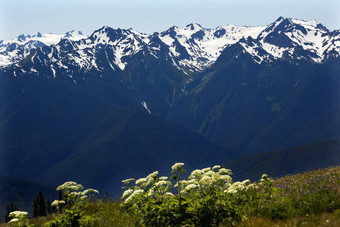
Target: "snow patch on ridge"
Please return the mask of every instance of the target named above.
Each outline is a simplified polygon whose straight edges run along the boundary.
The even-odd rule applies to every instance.
[[[149,110],[145,101],[142,101],[141,103],[146,110],[147,110],[150,115],[151,113],[151,111]]]

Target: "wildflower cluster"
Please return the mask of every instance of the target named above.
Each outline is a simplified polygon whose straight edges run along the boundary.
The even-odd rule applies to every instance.
[[[235,223],[244,219],[244,209],[242,208],[246,198],[242,193],[256,186],[248,180],[241,182],[232,182],[231,170],[217,166],[194,170],[187,179],[183,180],[180,179],[182,173],[185,172],[184,163],[177,163],[172,166],[171,177],[158,177],[158,171],[153,172],[146,177],[136,180],[132,179],[123,180],[125,190],[121,198],[124,200],[124,206],[135,211],[140,217],[140,224],[149,226],[178,225],[193,225],[206,226],[215,225],[224,221]]]
[[[55,215],[53,220],[50,221],[45,225],[50,226],[79,226],[83,224],[87,224],[92,221],[93,221],[91,217],[84,215],[83,209],[90,199],[95,193],[100,193],[94,189],[86,189],[85,191],[82,185],[72,181],[69,181],[57,187],[57,191],[61,191],[63,196],[63,200],[54,200],[51,205],[52,207],[56,207],[57,211],[59,211],[60,215]]]
[[[22,211],[13,211],[9,214],[9,218],[11,218],[11,221],[10,219],[9,223],[13,223],[15,227],[16,226],[29,226],[27,221],[28,219],[27,214],[28,216],[28,212]]]

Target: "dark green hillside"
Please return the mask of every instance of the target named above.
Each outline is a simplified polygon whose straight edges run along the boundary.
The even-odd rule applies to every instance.
[[[194,168],[224,162],[235,157],[233,153],[213,144],[201,136],[179,125],[174,124],[149,114],[135,97],[111,78],[104,79],[87,75],[89,78],[80,83],[73,83],[70,78],[62,76],[56,79],[41,77],[12,77],[9,73],[1,76],[6,92],[0,97],[0,101],[6,108],[0,110],[0,173],[8,176],[21,178],[36,182],[43,182],[52,186],[56,186],[68,180],[75,180],[89,187],[94,187],[99,190],[114,193],[120,190],[122,178],[133,175],[140,176],[157,169],[161,171],[168,168],[172,163],[180,161],[185,162],[189,167]]]
[[[94,134],[68,157],[52,166],[52,168],[47,169],[43,176],[43,181],[51,185],[72,179],[83,184],[113,193],[120,191],[121,185],[121,180],[131,177],[138,178],[155,170],[159,170],[161,174],[167,173],[172,164],[179,161],[185,162],[189,169],[207,166],[216,163],[221,163],[221,160],[232,160],[236,155],[219,147],[214,145],[195,133],[177,125],[168,123],[161,119],[150,115],[134,111],[121,110],[121,117],[119,122],[114,119],[116,116],[112,113],[107,119],[103,119],[98,125]]]
[[[240,44],[235,44],[225,49],[212,67],[197,77],[201,78],[188,87],[188,95],[178,99],[173,106],[169,114],[169,118],[198,132],[215,142],[240,150],[244,154],[252,154],[306,144],[333,138],[340,137],[340,106],[339,101],[340,73],[339,60],[330,61],[323,64],[314,64],[303,60],[295,62],[273,59],[272,62],[257,64],[249,53],[244,52]]]
[[[3,222],[6,212],[6,205],[12,202],[16,205],[18,209],[27,211],[32,213],[32,207],[33,201],[37,194],[41,191],[43,192],[46,202],[48,199],[52,200],[57,199],[58,195],[55,189],[42,184],[40,184],[23,180],[0,175],[0,217]]]
[[[332,166],[340,165],[340,139],[334,139],[306,145],[281,150],[262,153],[247,157],[234,160],[224,164],[225,167],[233,170],[233,179],[244,179],[248,178],[252,180],[258,180],[264,172],[275,178],[289,174],[294,174],[302,172]]]

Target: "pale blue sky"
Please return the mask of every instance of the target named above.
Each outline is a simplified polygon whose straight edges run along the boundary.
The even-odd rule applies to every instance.
[[[340,29],[340,0],[238,0],[234,1],[226,0],[0,0],[0,39],[10,39],[22,34],[33,34],[37,32],[62,34],[73,29],[80,30],[86,35],[90,34],[95,30],[105,25],[115,28],[133,28],[138,31],[150,34],[163,31],[174,25],[179,26],[184,26],[190,23],[198,23],[207,28],[214,28],[220,25],[234,24],[239,25],[268,25],[280,16],[308,20],[315,19],[331,30]]]

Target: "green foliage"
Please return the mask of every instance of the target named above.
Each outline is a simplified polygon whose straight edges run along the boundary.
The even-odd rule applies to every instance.
[[[74,227],[91,225],[96,219],[91,216],[87,215],[84,210],[85,207],[88,203],[93,193],[98,193],[98,191],[94,189],[89,189],[83,190],[83,186],[74,182],[66,182],[58,187],[57,188],[58,191],[62,191],[63,196],[63,200],[56,200],[51,204],[61,213],[53,216],[55,218],[45,223],[45,226],[50,227],[63,226],[68,227]]]

